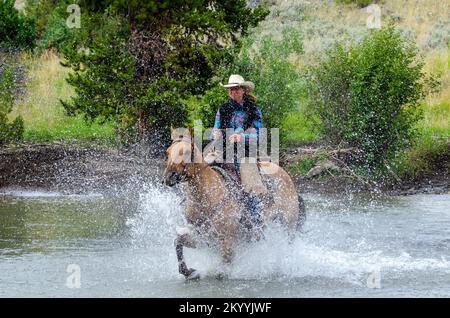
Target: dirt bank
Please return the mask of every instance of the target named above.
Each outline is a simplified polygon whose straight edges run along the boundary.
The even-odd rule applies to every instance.
[[[90,192],[113,193],[138,189],[146,182],[151,179],[159,178],[162,166],[162,161],[141,156],[128,152],[113,150],[107,150],[94,147],[84,147],[61,144],[35,144],[33,145],[24,145],[14,148],[0,148],[0,188],[35,188],[68,193],[86,193]]]
[[[16,188],[37,189],[67,193],[82,193],[97,192],[110,194],[139,190],[151,180],[155,182],[160,182],[164,164],[163,158],[150,158],[134,151],[102,149],[93,146],[85,147],[57,143],[55,144],[42,144],[24,145],[6,148],[0,148],[0,189],[12,189]],[[450,176],[432,172],[415,182],[408,182],[404,181],[393,184],[379,184],[369,183],[354,177],[346,175],[335,176],[331,175],[323,175],[312,178],[293,177],[300,193],[341,193],[374,191],[383,192],[394,195],[405,195],[421,193],[450,193]]]

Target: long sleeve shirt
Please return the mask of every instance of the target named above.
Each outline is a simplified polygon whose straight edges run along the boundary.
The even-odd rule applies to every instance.
[[[247,123],[249,126],[246,130],[246,121],[247,121],[249,114],[245,111],[243,106],[233,101],[232,100],[233,105],[232,110],[233,108],[232,114],[230,117],[230,123],[224,123],[221,117],[221,108],[217,112],[215,118],[214,128],[217,129],[230,128],[234,129],[235,133],[243,135],[246,143],[257,143],[259,135],[260,130],[263,126],[262,113],[259,107],[256,106],[254,119],[251,123]],[[230,105],[229,103],[225,105]]]

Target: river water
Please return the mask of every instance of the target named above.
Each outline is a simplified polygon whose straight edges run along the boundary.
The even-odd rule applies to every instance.
[[[238,247],[236,260],[229,270],[229,278],[220,281],[215,279],[215,269],[220,263],[219,254],[205,247],[196,250],[186,249],[186,260],[189,266],[198,269],[203,277],[200,281],[187,282],[178,273],[173,241],[176,227],[181,221],[181,196],[174,190],[149,185],[140,192],[116,197],[107,197],[99,194],[75,195],[34,191],[3,191],[0,195],[0,297],[290,297],[450,297],[450,194],[391,197],[379,194],[328,195],[306,194],[307,220],[303,234],[289,246],[282,229],[273,225],[266,230],[266,240]]]

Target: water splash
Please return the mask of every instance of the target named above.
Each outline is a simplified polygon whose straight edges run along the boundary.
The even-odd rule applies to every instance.
[[[145,185],[143,190],[139,197],[139,204],[138,213],[127,220],[127,224],[130,228],[133,241],[136,246],[167,246],[172,243],[176,233],[176,226],[184,224],[182,213],[182,197],[173,191],[153,185]]]
[[[67,194],[60,192],[55,192],[43,190],[5,190],[0,192],[0,196],[6,196],[20,198],[61,198],[101,198],[104,196],[99,193],[75,194]]]
[[[368,211],[356,212],[351,209],[358,209],[358,204],[354,204],[353,208],[346,206],[343,214],[339,215],[339,209],[334,209],[331,200],[319,205],[319,211],[314,211],[307,223],[306,232],[297,238],[292,244],[288,243],[287,235],[280,226],[272,225],[267,228],[265,234],[266,239],[259,242],[241,245],[237,248],[235,261],[228,270],[230,279],[274,281],[308,278],[318,278],[333,279],[360,286],[366,283],[367,276],[374,271],[393,274],[414,271],[426,271],[433,270],[450,272],[450,261],[445,258],[420,258],[400,249],[394,252],[388,243],[385,248],[382,242],[374,242],[373,232],[377,230],[374,219],[375,214]],[[153,256],[146,259],[145,269],[153,272],[152,279],[170,279],[181,276],[176,273],[177,267],[175,252],[172,242],[175,237],[176,225],[185,225],[182,216],[182,196],[173,191],[149,185],[140,196],[140,212],[126,222],[131,228],[135,245],[147,248]],[[205,248],[199,249],[185,249],[185,255],[189,266],[198,269],[203,276],[212,277],[221,265],[219,252]],[[377,210],[381,207],[372,202],[369,207]],[[316,204],[321,199],[315,198]],[[330,215],[329,210],[335,211]],[[381,236],[374,236],[381,240]]]

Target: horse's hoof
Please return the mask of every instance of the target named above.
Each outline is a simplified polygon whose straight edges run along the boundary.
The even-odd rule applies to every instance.
[[[186,280],[195,280],[200,279],[200,274],[197,270],[193,269],[189,269],[189,272],[185,276]]]

